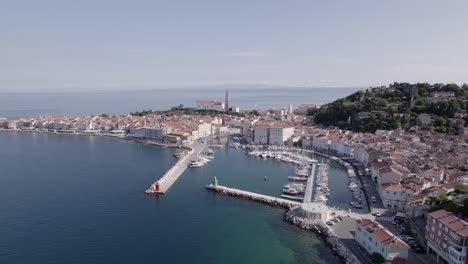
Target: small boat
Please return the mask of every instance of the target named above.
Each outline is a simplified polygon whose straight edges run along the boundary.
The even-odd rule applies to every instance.
[[[298,194],[298,191],[294,189],[290,188],[284,188],[283,191],[283,193],[290,194],[294,194],[294,195]]]
[[[289,176],[288,177],[289,180],[300,181],[307,181],[307,178],[305,177]]]
[[[202,167],[204,164],[202,162],[196,161],[191,161],[190,165],[188,166],[194,168]]]
[[[266,181],[267,180],[267,176],[264,176],[264,180]]]

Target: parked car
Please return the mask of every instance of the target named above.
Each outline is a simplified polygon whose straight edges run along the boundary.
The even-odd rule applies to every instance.
[[[376,202],[377,201],[375,196],[372,196],[371,199],[372,202]]]
[[[426,251],[423,247],[419,245],[420,246],[417,246],[413,248],[416,253],[425,253]]]

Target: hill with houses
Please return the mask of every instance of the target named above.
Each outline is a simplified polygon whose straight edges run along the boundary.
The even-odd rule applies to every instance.
[[[456,84],[438,84],[418,83],[414,84],[404,83],[394,83],[388,86],[372,87],[363,91],[359,91],[313,110],[307,114],[315,116],[315,123],[327,126],[333,126],[354,131],[365,132],[374,132],[379,129],[390,130],[397,128],[423,130],[428,130],[450,134],[463,134],[468,124],[468,84],[460,86]]]

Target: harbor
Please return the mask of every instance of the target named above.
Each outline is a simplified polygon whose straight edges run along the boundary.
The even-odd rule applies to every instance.
[[[212,184],[206,186],[207,189],[230,196],[237,197],[287,209],[283,219],[303,229],[314,231],[324,236],[325,240],[330,244],[335,252],[347,263],[361,263],[357,256],[361,257],[355,247],[348,243],[349,234],[354,228],[355,219],[373,219],[372,215],[362,208],[363,193],[354,168],[347,162],[337,157],[329,156],[319,161],[310,157],[313,153],[302,151],[289,152],[285,149],[276,152],[271,150],[267,152],[247,150],[247,154],[265,160],[269,160],[273,163],[282,163],[294,165],[293,172],[287,176],[286,180],[292,182],[284,185],[280,198],[255,192],[219,185],[216,176]],[[338,167],[342,171],[338,180],[340,184],[332,183],[334,189],[339,188],[338,192],[345,194],[350,202],[350,208],[336,207],[333,200],[333,193],[329,188],[329,182],[330,164],[335,172]]]

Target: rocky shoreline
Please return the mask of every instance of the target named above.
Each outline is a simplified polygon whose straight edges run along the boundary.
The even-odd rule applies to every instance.
[[[324,238],[327,243],[335,253],[339,255],[343,263],[352,264],[358,264],[362,262],[349,250],[327,225],[322,222],[313,222],[301,217],[297,210],[300,208],[292,208],[285,213],[284,218],[286,221],[302,229],[307,230],[311,230],[316,232]]]

